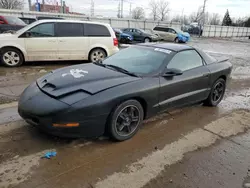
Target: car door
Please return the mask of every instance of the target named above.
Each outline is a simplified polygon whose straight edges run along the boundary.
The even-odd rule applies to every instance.
[[[137,41],[144,41],[144,37],[145,37],[142,32],[143,31],[137,30],[139,29],[134,29],[134,36],[135,36]]]
[[[58,45],[59,43],[58,50],[58,58],[61,60],[81,60],[88,59],[88,55],[89,39],[88,37],[84,37],[84,27],[83,23],[58,22],[57,24],[56,22],[56,34],[58,38]]]
[[[168,40],[171,41],[175,41],[176,36],[177,38],[177,33],[174,29],[170,28],[168,28]]]
[[[160,77],[160,88],[159,101],[161,110],[165,110],[165,109],[174,107],[178,107],[200,101],[205,100],[209,92],[209,88],[210,72],[204,64],[204,62],[200,55],[194,50],[185,50],[187,51],[182,51],[176,54],[169,63],[166,68],[166,70],[171,69],[177,69],[183,71],[183,74],[181,75],[170,77]]]
[[[26,53],[27,51],[27,60],[30,61],[35,61],[54,60],[58,60],[58,53],[57,55],[58,47],[58,41],[56,36],[55,35],[55,23],[51,22],[52,23],[42,23],[35,26],[24,33],[20,36],[20,38],[24,38]]]

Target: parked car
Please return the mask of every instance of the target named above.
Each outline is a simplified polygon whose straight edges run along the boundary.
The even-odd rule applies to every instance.
[[[54,19],[60,19],[61,20],[65,18],[57,17],[50,17],[40,16],[36,16],[38,17],[33,18],[35,17],[19,17],[19,19],[20,19],[26,23],[26,24],[30,24],[38,20],[42,20],[49,19],[49,20]]]
[[[38,20],[36,18],[26,17],[19,17],[19,19],[20,19],[27,24],[30,24]]]
[[[16,31],[24,27],[25,25],[26,27],[26,23],[25,23],[20,19],[14,16],[0,16],[0,33],[15,31]]]
[[[126,43],[124,44],[132,43],[133,39],[134,38],[130,35],[126,33],[123,33],[121,29],[117,29],[115,28],[113,29],[116,35],[116,36],[120,43]]]
[[[143,42],[155,42],[159,40],[158,36],[155,35],[150,33],[145,32],[144,30],[132,28],[126,28],[122,30],[123,32],[128,34],[132,36],[133,36],[134,41]]]
[[[187,42],[190,40],[190,34],[182,31],[180,29],[176,28],[169,27],[165,26],[157,25],[159,26],[154,27],[154,29],[153,29],[162,39],[166,41],[177,42],[177,43],[182,42],[186,43]]]
[[[186,25],[182,27],[182,30],[185,32],[187,32],[194,35],[200,35],[198,34],[202,33],[202,28],[200,26],[196,25]]]
[[[73,60],[82,60],[97,61],[115,53],[118,51],[118,41],[113,30],[109,24],[106,24],[94,22],[81,21],[65,20],[39,20],[27,26],[13,34],[0,34],[0,59],[4,65],[12,67],[21,65],[23,62],[34,61],[42,61]]]
[[[148,44],[135,45],[128,48],[124,49],[100,62],[71,66],[55,70],[40,78],[26,89],[20,98],[18,106],[18,111],[21,117],[29,123],[50,134],[66,137],[97,137],[102,135],[106,130],[114,140],[122,141],[133,137],[139,129],[143,120],[151,117],[159,113],[170,109],[200,102],[210,106],[217,106],[221,101],[224,95],[226,87],[226,83],[232,70],[232,64],[226,60],[219,61],[211,57],[202,51],[189,46],[177,44],[165,43],[154,44],[146,43]]]

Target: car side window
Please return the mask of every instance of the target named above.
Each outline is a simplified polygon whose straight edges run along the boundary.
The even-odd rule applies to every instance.
[[[170,28],[169,27],[168,32],[175,34],[176,34],[176,30],[175,32],[174,30]]]
[[[143,33],[140,31],[141,30],[135,29],[135,32],[139,34]]]
[[[176,54],[172,59],[167,66],[168,69],[173,69],[171,68],[182,70],[180,71],[185,71],[198,67],[203,66],[203,61],[200,55],[194,50],[185,50],[187,51],[182,51]]]
[[[34,27],[28,31],[30,33],[30,37],[54,37],[55,35],[54,23],[42,23],[44,24],[40,24]]]
[[[84,34],[85,36],[98,37],[110,37],[111,35],[109,31],[106,26],[95,24],[84,24]]]
[[[59,37],[79,37],[83,36],[84,31],[83,30],[83,24],[79,23],[59,23],[59,21],[56,25],[57,35]]]

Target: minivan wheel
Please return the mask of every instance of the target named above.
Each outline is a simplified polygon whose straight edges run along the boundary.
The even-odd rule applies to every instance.
[[[10,67],[14,67],[19,66],[23,63],[24,59],[23,56],[20,51],[14,48],[3,48],[1,51],[1,60],[4,65]]]
[[[95,62],[99,60],[104,60],[102,59],[106,58],[107,55],[106,55],[105,51],[99,48],[95,49],[90,52],[89,59],[91,62]]]
[[[175,43],[179,43],[180,42],[177,36],[174,41]]]

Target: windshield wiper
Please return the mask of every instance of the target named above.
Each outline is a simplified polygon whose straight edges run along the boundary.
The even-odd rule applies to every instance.
[[[107,67],[110,67],[120,72],[130,75],[130,76],[139,77],[137,74],[127,71],[127,70],[115,65],[106,64]]]
[[[99,66],[106,67],[106,65],[101,62],[103,61],[99,60],[95,62],[93,62],[94,64]]]

